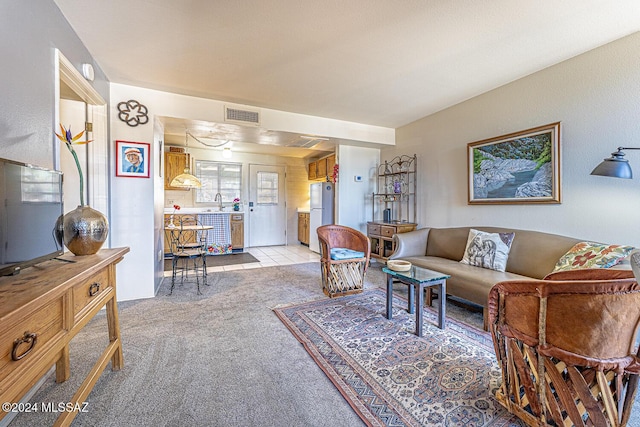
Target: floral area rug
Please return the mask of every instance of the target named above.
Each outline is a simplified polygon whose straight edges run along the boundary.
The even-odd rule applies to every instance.
[[[274,309],[277,315],[303,345],[366,424],[374,426],[524,426],[518,419],[510,414],[492,397],[502,378],[494,353],[490,334],[449,318],[445,331],[437,327],[437,312],[425,307],[423,337],[414,336],[415,316],[406,312],[406,300],[394,298],[393,319],[388,321],[385,316],[386,291],[376,288],[360,294],[310,302],[288,307]]]

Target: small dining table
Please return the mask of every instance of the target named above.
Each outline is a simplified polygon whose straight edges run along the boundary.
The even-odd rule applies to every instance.
[[[168,225],[164,226],[165,233],[169,233],[169,240],[172,246],[172,253],[175,245],[180,239],[180,235],[184,232],[190,232],[205,231],[212,230],[214,227],[210,225],[198,225],[192,224],[190,225],[184,225],[180,226],[172,225],[174,226]]]

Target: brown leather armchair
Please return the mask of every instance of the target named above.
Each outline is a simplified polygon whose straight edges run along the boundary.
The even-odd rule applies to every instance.
[[[366,235],[359,231],[349,227],[340,225],[326,225],[317,228],[317,232],[321,251],[321,264],[323,292],[330,297],[362,292],[366,273],[370,259],[370,242]],[[339,248],[348,249],[354,251],[361,252],[365,255],[357,258],[339,259],[332,259],[330,250]]]
[[[629,419],[637,387],[640,370],[639,354],[634,352],[636,336],[640,319],[640,287],[631,273],[585,271],[557,275],[558,280],[507,281],[496,284],[490,292],[488,304],[490,325],[497,358],[502,371],[502,383],[495,395],[500,403],[530,426],[565,425],[625,426]],[[608,275],[627,278],[603,279]]]

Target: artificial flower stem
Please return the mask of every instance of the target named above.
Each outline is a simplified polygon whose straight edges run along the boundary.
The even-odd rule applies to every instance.
[[[70,143],[66,143],[66,145],[69,150],[73,156],[79,173],[80,197],[80,205],[83,206],[85,205],[84,200],[84,190],[83,175],[80,163],[76,153],[74,149],[72,148]]]

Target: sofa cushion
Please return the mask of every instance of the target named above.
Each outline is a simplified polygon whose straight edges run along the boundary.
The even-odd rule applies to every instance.
[[[417,257],[405,257],[401,259],[411,262],[414,265],[447,274],[451,276],[446,282],[447,294],[453,295],[482,306],[486,308],[487,302],[487,297],[492,286],[498,282],[508,280],[530,280],[532,278],[508,272],[503,272],[462,264],[458,261],[451,260],[444,258],[428,256],[419,256]]]
[[[635,247],[630,246],[618,245],[611,245],[589,242],[580,242],[576,244],[558,260],[553,272],[575,269],[594,268],[610,268],[619,262],[629,254]]]
[[[507,261],[511,245],[515,234],[513,232],[509,233],[488,233],[470,228],[466,248],[461,263],[504,272],[506,268]]]

